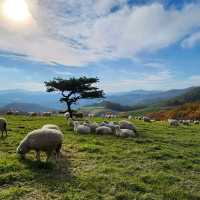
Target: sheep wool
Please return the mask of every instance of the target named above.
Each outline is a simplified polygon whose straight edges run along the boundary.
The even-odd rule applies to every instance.
[[[97,128],[96,129],[96,134],[100,134],[104,135],[111,134],[113,133],[111,128],[110,128],[106,126],[101,126]]]
[[[48,160],[54,151],[56,152],[56,157],[58,158],[63,141],[64,136],[63,135],[60,131],[53,129],[46,129],[42,128],[44,129],[38,129],[31,132],[27,134],[27,135],[21,142],[17,149],[17,154],[19,154],[23,157],[25,157],[26,153],[27,153],[31,150],[35,150],[36,152],[36,159],[39,160],[40,160],[40,151],[44,151],[46,153],[47,157],[47,162]]]
[[[60,132],[60,128],[56,125],[52,124],[46,124],[41,128],[44,129],[52,129],[59,130]]]

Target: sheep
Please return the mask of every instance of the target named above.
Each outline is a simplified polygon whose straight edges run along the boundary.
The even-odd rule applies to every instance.
[[[90,127],[92,133],[93,133],[97,130],[95,129],[99,127],[99,126],[96,122],[94,123],[89,124],[91,123],[86,123],[82,124],[85,125],[89,127]]]
[[[190,124],[190,120],[183,120],[182,123],[184,125],[189,126]]]
[[[0,118],[0,130],[2,134],[1,136],[3,137],[4,131],[6,134],[7,137],[7,123],[6,119],[2,118]]]
[[[87,134],[91,133],[91,128],[85,125],[80,125],[79,122],[75,121],[74,124],[74,132],[76,133],[83,134]]]
[[[88,116],[90,118],[94,118],[95,114],[93,113],[89,113]]]
[[[112,129],[106,126],[101,126],[97,128],[96,129],[96,134],[104,134],[102,135],[112,134],[113,133]]]
[[[168,119],[168,121],[169,125],[175,127],[179,126],[179,124],[178,120],[172,119]]]
[[[128,117],[128,120],[132,120],[132,116],[130,114]]]
[[[62,147],[63,140],[64,136],[63,136],[62,132],[54,129],[48,129],[42,128],[44,129],[38,129],[31,132],[27,134],[25,138],[22,140],[17,148],[17,154],[21,155],[22,158],[25,158],[26,154],[31,150],[34,150],[36,153],[36,158],[39,162],[40,160],[40,151],[44,151],[45,152],[47,157],[46,160],[47,162],[54,151],[56,152],[56,160],[59,156],[61,147]]]
[[[51,124],[46,124],[41,128],[44,129],[54,129],[60,131],[60,129],[57,125]]]
[[[120,127],[121,126],[117,125],[115,127],[115,135],[121,137],[135,137],[136,135],[136,134],[133,130],[127,129],[120,129]]]
[[[104,122],[99,123],[99,126],[105,126],[109,123],[106,121],[102,121]]]
[[[133,124],[128,121],[124,120],[123,120],[119,122],[120,129],[129,129],[135,131],[133,132],[137,132],[137,130],[135,126]]]
[[[144,116],[143,119],[144,122],[151,122],[151,119],[148,117]]]
[[[196,125],[200,124],[200,122],[197,120],[195,120],[194,123]]]
[[[52,113],[50,112],[44,112],[43,111],[42,116],[47,116],[47,117],[52,115]]]
[[[103,125],[110,128],[111,128],[111,129],[114,135],[115,131],[115,126],[117,125],[112,122],[108,122],[110,123]]]
[[[65,115],[64,116],[67,121],[69,117],[70,119],[70,114],[71,113],[67,112],[63,114]]]
[[[31,116],[36,116],[39,115],[35,112],[29,112],[28,115]]]
[[[67,121],[68,126],[71,128],[75,127],[74,126],[74,122],[72,118],[68,118]]]

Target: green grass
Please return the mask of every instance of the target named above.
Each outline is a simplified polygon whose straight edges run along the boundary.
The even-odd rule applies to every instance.
[[[85,135],[75,135],[67,126],[63,117],[36,117],[6,116],[8,122],[9,134],[7,138],[0,138],[0,200],[16,200],[20,199],[29,200],[49,200],[53,199],[68,200],[132,200],[136,199],[147,200],[159,199],[168,200],[196,200],[200,199],[200,126],[196,125],[188,127],[184,126],[177,128],[171,128],[164,122],[146,123],[139,121],[133,121],[138,128],[140,133],[140,137],[134,138],[121,139],[114,136],[98,136],[93,134]],[[39,128],[46,123],[53,123],[59,125],[62,129],[65,135],[65,139],[62,151],[62,159],[58,162],[52,161],[48,163],[44,163],[45,155],[42,156],[43,162],[38,162],[34,160],[34,153],[32,152],[27,156],[27,160],[20,160],[16,155],[15,151],[21,139],[30,131],[34,129]]]

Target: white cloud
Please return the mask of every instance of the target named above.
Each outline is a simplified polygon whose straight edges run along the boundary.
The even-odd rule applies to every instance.
[[[182,42],[182,47],[189,48],[191,48],[196,45],[200,43],[200,32],[197,32],[188,37],[184,40]]]
[[[180,10],[170,9],[166,11],[161,4],[155,3],[149,5],[128,7],[125,3],[125,0],[119,0],[115,1],[111,0],[67,0],[56,0],[58,1],[46,0],[42,1],[36,0],[35,1],[27,0],[32,16],[32,20],[23,26],[19,26],[11,24],[0,15],[1,22],[0,27],[0,49],[25,54],[34,59],[45,62],[55,62],[67,65],[80,66],[92,62],[96,62],[106,59],[131,58],[137,57],[142,52],[152,52],[171,45],[181,40],[186,36],[192,34],[193,30],[200,26],[200,5],[191,4],[186,6]],[[122,6],[119,11],[112,13],[109,12],[112,7],[117,5]]]
[[[125,78],[124,75],[122,79],[119,78],[115,80],[114,79],[105,81],[102,83],[100,83],[100,86],[105,89],[105,91],[113,92],[126,91],[130,91],[139,89],[150,90],[160,90],[181,89],[196,86],[200,86],[200,74],[190,76],[183,78],[177,78],[172,71],[169,71],[165,69],[161,69],[156,72],[152,73],[136,73],[131,77]]]

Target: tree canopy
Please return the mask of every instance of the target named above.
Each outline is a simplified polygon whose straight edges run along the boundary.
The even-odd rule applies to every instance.
[[[47,92],[60,92],[62,96],[60,99],[60,102],[63,102],[67,104],[70,115],[72,117],[71,105],[76,103],[81,99],[89,99],[100,98],[104,98],[104,91],[93,85],[99,82],[99,80],[97,77],[93,78],[88,78],[84,76],[83,77],[77,78],[73,77],[69,79],[55,78],[54,79],[50,81],[46,81],[45,83],[47,90]]]

